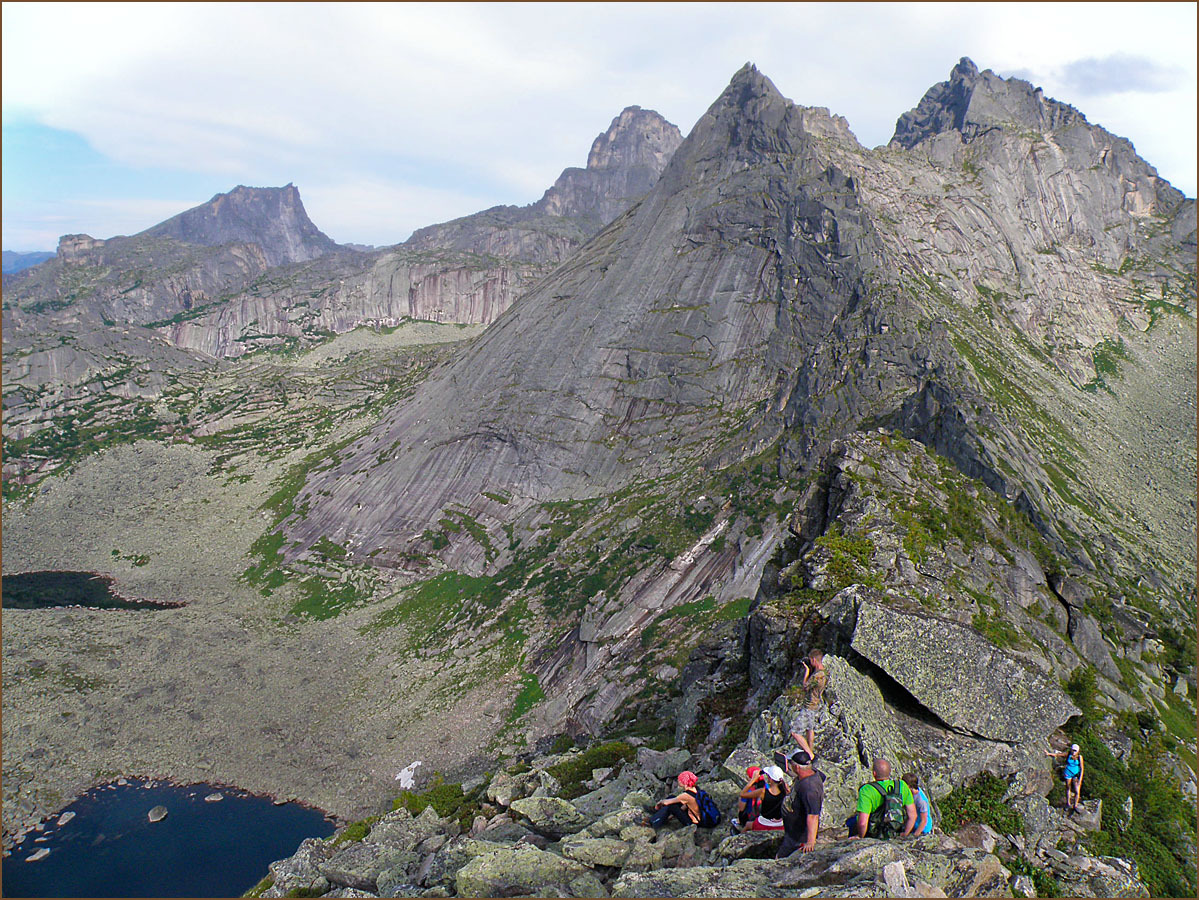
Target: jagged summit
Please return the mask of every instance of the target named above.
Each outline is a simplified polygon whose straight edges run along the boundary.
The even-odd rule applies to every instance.
[[[596,137],[591,147],[585,169],[567,168],[533,207],[533,211],[547,215],[597,218],[605,224],[627,209],[631,202],[647,192],[656,182],[661,172],[683,139],[679,129],[655,111],[629,106],[613,119],[608,129]]]
[[[827,108],[800,106],[785,98],[773,83],[751,63],[747,63],[734,74],[726,88],[700,119],[663,174],[663,182],[672,190],[680,189],[694,178],[723,177],[747,164],[754,165],[769,157],[800,155],[812,137],[858,143],[844,118],[831,114]]]
[[[891,145],[910,148],[929,137],[949,131],[957,131],[968,141],[987,129],[1015,125],[1037,130],[1048,130],[1087,120],[1080,112],[1067,104],[1045,97],[1042,89],[1018,78],[1002,78],[989,69],[980,72],[973,60],[963,57],[951,72],[949,80],[938,84],[928,90],[916,108],[905,113],[898,119]]]
[[[261,247],[271,265],[308,260],[336,250],[338,246],[314,225],[308,217],[296,187],[291,183],[279,188],[262,188],[239,185],[227,193],[216,195],[210,200],[140,233],[145,236],[164,236],[188,243],[206,246],[216,246],[235,242],[254,243]]]

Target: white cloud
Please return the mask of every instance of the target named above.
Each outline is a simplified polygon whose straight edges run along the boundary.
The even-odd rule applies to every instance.
[[[323,182],[311,188],[300,188],[305,210],[316,225],[336,241],[385,245],[402,241],[416,228],[470,214],[490,205],[485,198],[471,193],[429,188],[417,185],[391,184],[368,180]]]
[[[887,142],[898,119],[965,54],[983,68],[1034,73],[1051,96],[1071,103],[1133,141],[1166,176],[1194,195],[1195,129],[1175,114],[1170,135],[1139,92],[1095,94],[1068,76],[1090,61],[1129,52],[1130,35],[1151,35],[1155,65],[1182,74],[1182,87],[1153,95],[1192,115],[1196,104],[1195,5],[1163,3],[603,4],[86,4],[3,4],[4,107],[81,135],[101,152],[127,165],[175,168],[259,185],[295,181],[307,195],[328,197],[336,185],[369,183],[413,197],[425,188],[419,207],[435,222],[462,213],[456,201],[476,196],[482,206],[533,202],[565,166],[582,165],[593,137],[627,104],[656,109],[687,132],[744,61],[754,61],[785,95],[804,105],[825,106],[844,117],[868,147]]]

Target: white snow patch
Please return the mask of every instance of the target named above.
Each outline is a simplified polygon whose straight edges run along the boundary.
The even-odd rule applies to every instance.
[[[422,761],[418,760],[411,763],[403,769],[395,776],[395,780],[400,781],[400,787],[406,789],[411,789],[415,783],[415,772],[417,768],[422,765]]]

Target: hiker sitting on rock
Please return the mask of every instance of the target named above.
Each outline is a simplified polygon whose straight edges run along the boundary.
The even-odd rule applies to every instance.
[[[871,769],[875,780],[860,786],[856,815],[851,815],[846,823],[850,839],[865,837],[884,839],[909,836],[915,826],[917,817],[915,802],[909,787],[902,779],[891,779],[891,764],[886,759],[876,758]]]
[[[758,766],[749,766],[746,771],[747,783],[745,787],[740,793],[737,806],[737,821],[733,823],[732,828],[734,834],[744,829],[750,820],[757,817],[760,807],[762,793],[766,787],[766,780]]]
[[[812,767],[812,757],[806,750],[799,749],[792,752],[787,762],[787,772],[793,776],[794,781],[783,804],[784,839],[775,858],[781,859],[790,855],[797,849],[804,853],[813,850],[818,833],[824,793],[824,775]]]
[[[1066,784],[1066,808],[1070,811],[1076,811],[1081,801],[1081,787],[1084,771],[1083,759],[1079,745],[1076,743],[1071,745],[1069,751],[1049,751],[1045,754],[1049,757],[1058,758],[1065,757],[1066,762],[1063,771],[1063,778]]]
[[[760,806],[758,815],[750,824],[750,831],[775,831],[784,829],[782,814],[783,804],[788,792],[782,769],[773,765],[762,769],[762,774],[765,778],[766,785],[759,798]]]
[[[814,739],[815,729],[820,723],[823,713],[822,702],[823,694],[827,686],[828,677],[823,665],[823,653],[817,649],[801,662],[804,672],[803,680],[797,691],[792,693],[802,692],[801,707],[790,723],[790,732],[801,748],[815,759]]]
[[[907,780],[912,793],[917,813],[917,820],[912,834],[919,835],[932,833],[933,827],[931,806],[927,796],[920,786],[920,776],[912,773]]]
[[[700,823],[700,811],[696,793],[697,777],[693,772],[683,771],[677,778],[678,784],[684,789],[677,796],[659,801],[655,806],[655,811],[644,823],[656,829],[662,827],[673,816],[683,825],[696,824]]]

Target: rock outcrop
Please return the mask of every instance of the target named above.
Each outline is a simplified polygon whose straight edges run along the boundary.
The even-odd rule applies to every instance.
[[[338,245],[319,230],[306,215],[297,187],[289,184],[281,188],[254,188],[240,185],[227,193],[216,195],[209,201],[139,233],[147,237],[167,237],[185,244],[216,246],[232,243],[252,243],[260,248],[270,266],[309,260],[338,250]]]
[[[1050,869],[1075,896],[1149,896],[1134,865],[1127,860],[1063,852],[1057,847],[1072,845],[1084,828],[1067,820],[1035,794],[1019,801],[1028,809],[1022,833],[1004,835],[977,823],[948,836],[939,832],[905,841],[847,840],[840,810],[826,804],[815,850],[776,860],[781,834],[758,832],[729,835],[725,824],[714,829],[668,826],[656,832],[641,824],[650,797],[670,793],[671,778],[657,778],[640,759],[626,762],[615,777],[629,783],[649,776],[651,789],[611,795],[599,805],[556,799],[557,807],[579,824],[571,833],[539,838],[512,824],[511,815],[531,808],[526,799],[485,807],[468,834],[460,832],[461,811],[440,819],[429,806],[415,819],[405,807],[353,827],[327,840],[306,840],[293,857],[270,864],[270,876],[255,896],[281,897],[303,891],[306,896],[353,896],[760,897],[982,897],[1034,895],[1031,880],[1015,871],[1033,865]],[[537,758],[499,772],[481,792],[493,798],[498,781],[518,778],[542,781],[557,767],[578,760],[578,751]],[[737,781],[727,793],[717,789],[720,766],[700,770],[700,785],[711,791],[727,820],[735,816]],[[752,757],[761,763],[762,753],[743,746],[729,758]]]

